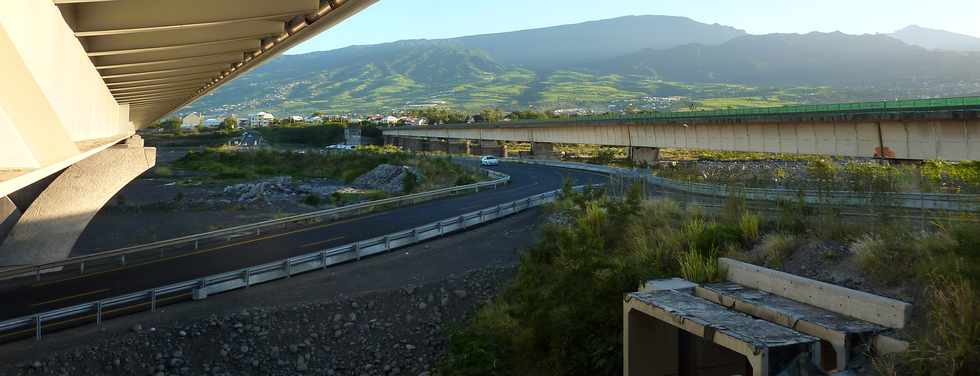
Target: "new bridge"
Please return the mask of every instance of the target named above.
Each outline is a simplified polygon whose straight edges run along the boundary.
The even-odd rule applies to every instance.
[[[659,148],[703,149],[727,151],[790,153],[919,160],[938,159],[954,161],[980,160],[980,97],[953,98],[758,108],[687,112],[663,112],[650,114],[581,116],[557,119],[415,127],[398,127],[384,130],[386,142],[415,150],[462,152],[473,151],[477,154],[504,154],[500,142],[532,143],[532,154],[539,158],[554,157],[553,144],[589,144],[629,148],[634,159],[650,162],[658,160]],[[470,141],[479,142],[479,149],[470,149]]]
[[[345,20],[378,0],[5,0],[0,3],[0,68],[6,84],[0,94],[0,242],[0,266],[44,263],[67,257],[76,240],[98,210],[127,183],[155,164],[155,149],[145,147],[135,132],[302,41]]]

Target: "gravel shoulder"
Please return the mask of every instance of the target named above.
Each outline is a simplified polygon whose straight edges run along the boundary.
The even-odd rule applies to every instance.
[[[421,375],[431,369],[445,350],[448,330],[461,323],[484,302],[492,297],[515,273],[520,251],[538,240],[541,210],[532,210],[472,230],[364,260],[263,285],[211,297],[204,302],[176,304],[151,313],[143,313],[107,321],[101,329],[93,325],[48,335],[41,341],[23,341],[0,346],[0,374],[62,375],[67,374],[191,375],[300,374],[353,375]]]

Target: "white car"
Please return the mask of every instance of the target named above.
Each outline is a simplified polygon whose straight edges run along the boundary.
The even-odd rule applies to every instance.
[[[499,161],[496,157],[492,156],[483,156],[481,159],[481,165],[484,166],[495,166],[499,165]]]

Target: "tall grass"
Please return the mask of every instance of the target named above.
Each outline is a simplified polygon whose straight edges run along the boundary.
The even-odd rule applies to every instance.
[[[743,235],[744,240],[748,242],[754,242],[758,240],[760,236],[760,218],[758,215],[751,213],[743,213],[739,219],[739,227]]]
[[[759,245],[762,260],[755,260],[769,267],[779,267],[783,265],[784,261],[792,255],[802,243],[802,240],[795,235],[791,234],[773,233],[765,236]]]
[[[679,276],[698,282],[719,281],[723,275],[717,264],[718,251],[742,247],[744,236],[737,221],[706,216],[702,211],[685,208],[670,200],[641,201],[633,191],[623,200],[610,199],[597,192],[575,193],[565,189],[561,199],[547,210],[556,221],[546,226],[539,242],[522,256],[515,282],[497,299],[484,308],[470,324],[452,336],[449,354],[441,370],[447,375],[608,375],[621,373],[622,296],[649,279]]]
[[[942,276],[936,278],[927,290],[929,330],[924,336],[914,341],[907,358],[917,373],[925,375],[967,375],[980,369],[980,296],[976,287],[966,280],[961,278]]]
[[[717,282],[722,279],[718,264],[717,251],[713,250],[706,253],[700,251],[692,247],[689,251],[678,256],[678,263],[680,267],[680,275],[686,280],[697,283]]]

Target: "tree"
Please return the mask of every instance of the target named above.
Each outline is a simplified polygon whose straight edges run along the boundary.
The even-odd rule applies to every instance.
[[[516,111],[510,114],[514,120],[542,119],[546,119],[552,117],[548,113],[529,110],[523,111]]]
[[[505,113],[501,110],[497,108],[492,109],[486,109],[481,112],[481,114],[486,122],[492,123],[501,121],[505,118]]]
[[[429,124],[437,125],[438,124],[444,124],[465,123],[468,116],[465,112],[455,110],[445,107],[431,107],[433,108],[420,109],[408,111],[414,117],[425,118],[429,120]]]
[[[237,118],[233,116],[228,116],[230,117],[225,118],[221,125],[220,124],[219,130],[226,131],[237,129],[238,125],[238,120]]]
[[[173,133],[179,131],[182,123],[181,119],[174,117],[175,118],[170,118],[157,123],[156,127],[160,128],[167,132]]]

